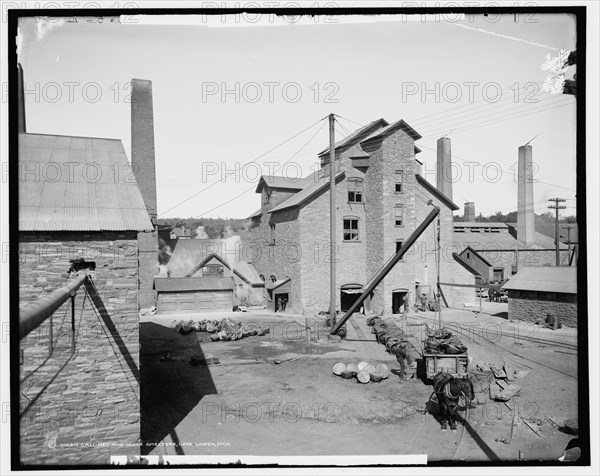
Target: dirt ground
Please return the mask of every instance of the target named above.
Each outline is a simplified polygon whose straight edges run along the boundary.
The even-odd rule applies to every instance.
[[[205,318],[209,316],[156,316],[143,318],[141,325],[142,433],[144,455],[398,455],[427,454],[429,460],[506,461],[557,460],[572,437],[557,428],[565,419],[578,418],[576,329],[560,329],[555,331],[506,320],[506,304],[486,302],[480,314],[464,309],[443,309],[442,322],[454,331],[468,348],[471,371],[480,363],[507,364],[518,370],[529,370],[527,376],[517,382],[523,390],[506,405],[483,397],[467,414],[467,426],[459,425],[457,432],[442,431],[435,415],[421,413],[432,391],[430,383],[421,378],[402,380],[397,374],[399,364],[372,335],[364,317],[352,317],[349,322],[347,339],[337,342],[327,340],[325,328],[310,320],[311,330],[305,331],[305,317],[262,312],[230,313],[231,318],[269,327],[269,334],[228,342],[210,342],[207,334],[195,333],[185,336],[175,333],[171,326],[174,319]],[[346,380],[331,373],[334,363],[386,363],[393,373],[380,383],[359,384],[355,379]],[[405,327],[417,343],[423,339],[424,323],[432,327],[438,316],[431,312],[408,314]],[[218,356],[219,364],[192,366],[189,357],[211,357]]]

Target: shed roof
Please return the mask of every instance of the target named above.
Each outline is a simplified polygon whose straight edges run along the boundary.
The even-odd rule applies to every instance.
[[[471,252],[482,261],[486,265],[491,267],[492,265],[486,258],[481,255],[474,249],[470,246],[467,246],[463,251],[458,254],[462,257],[463,254],[468,250]]]
[[[265,185],[271,188],[287,189],[294,190],[301,190],[303,187],[303,179],[294,177],[279,176],[271,175],[262,175],[260,179],[256,189],[256,193],[260,193]]]
[[[415,174],[416,179],[418,183],[426,189],[433,195],[440,200],[447,206],[452,210],[457,210],[460,208],[456,204],[440,191],[425,179],[419,174]]]
[[[233,290],[235,287],[234,279],[231,277],[207,277],[179,278],[160,278],[156,277],[154,280],[154,288],[159,292],[199,291],[208,291]]]
[[[510,227],[506,223],[500,222],[480,222],[472,221],[460,222],[456,221],[453,225],[456,227],[482,228],[500,228],[507,229]]]
[[[517,274],[510,278],[508,282],[504,284],[503,289],[512,290],[535,291],[577,294],[577,267],[572,267],[564,266],[562,267],[526,267],[520,268]]]
[[[291,281],[291,278],[287,278],[276,280],[276,281],[269,284],[267,284],[266,288],[271,291],[276,289]]]
[[[452,255],[455,261],[468,271],[475,276],[480,277],[481,277],[481,274],[474,268],[464,259],[460,255],[456,253],[452,253]]]
[[[19,136],[19,230],[24,231],[150,231],[154,229],[122,144],[120,140],[99,138],[22,133]]]

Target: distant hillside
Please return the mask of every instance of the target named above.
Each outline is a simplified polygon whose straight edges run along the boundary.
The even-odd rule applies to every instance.
[[[169,225],[173,227],[180,227],[182,226],[192,231],[192,238],[195,238],[198,226],[203,226],[205,232],[209,238],[216,239],[221,238],[225,228],[229,226],[234,233],[240,234],[240,230],[245,230],[246,219],[224,218],[195,218],[172,218],[158,219],[157,221],[159,225]]]

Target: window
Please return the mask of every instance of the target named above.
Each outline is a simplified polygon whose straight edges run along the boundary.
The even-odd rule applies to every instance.
[[[397,193],[402,193],[403,191],[403,177],[404,172],[403,169],[394,170],[397,177],[396,176],[395,191]]]
[[[359,241],[358,224],[358,218],[344,218],[343,223],[343,241]]]
[[[357,178],[348,179],[348,203],[363,203],[363,196],[364,180]]]
[[[398,226],[403,226],[403,205],[398,203],[395,207],[395,226],[400,227]]]
[[[259,275],[259,276],[262,281],[264,282],[265,280],[265,276],[262,274]]]
[[[470,252],[467,252],[467,259],[470,259]]]
[[[274,203],[276,201],[277,195],[277,191],[269,189],[270,188],[265,188],[264,200],[264,204]]]
[[[397,239],[396,242],[396,253],[398,253],[402,246],[404,240],[400,239]],[[400,261],[404,262],[405,261],[406,253],[401,259]]]
[[[208,265],[202,268],[202,276],[219,276],[223,274],[223,266],[219,265]]]
[[[276,228],[275,224],[270,224],[270,242],[271,244],[275,244],[275,232]]]
[[[275,275],[270,275],[270,278],[272,282],[276,282],[276,280],[277,280]]]

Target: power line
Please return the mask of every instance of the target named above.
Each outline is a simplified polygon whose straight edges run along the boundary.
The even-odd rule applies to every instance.
[[[202,217],[207,214],[225,205],[230,203],[248,192],[256,187],[253,184],[251,187],[245,190],[234,197],[207,211],[193,218],[196,219]],[[275,169],[275,171],[284,166],[288,163],[301,151],[312,141],[321,130],[326,122],[322,122],[320,127],[302,147],[287,160],[285,162]]]
[[[266,152],[260,155],[251,161],[247,162],[247,164],[255,162],[262,157],[275,150],[284,144],[290,141],[313,127],[317,124],[326,118],[322,118],[301,131],[282,142],[277,145]],[[159,217],[176,208],[214,186],[220,182],[216,181],[192,195],[163,212],[159,216]]]

